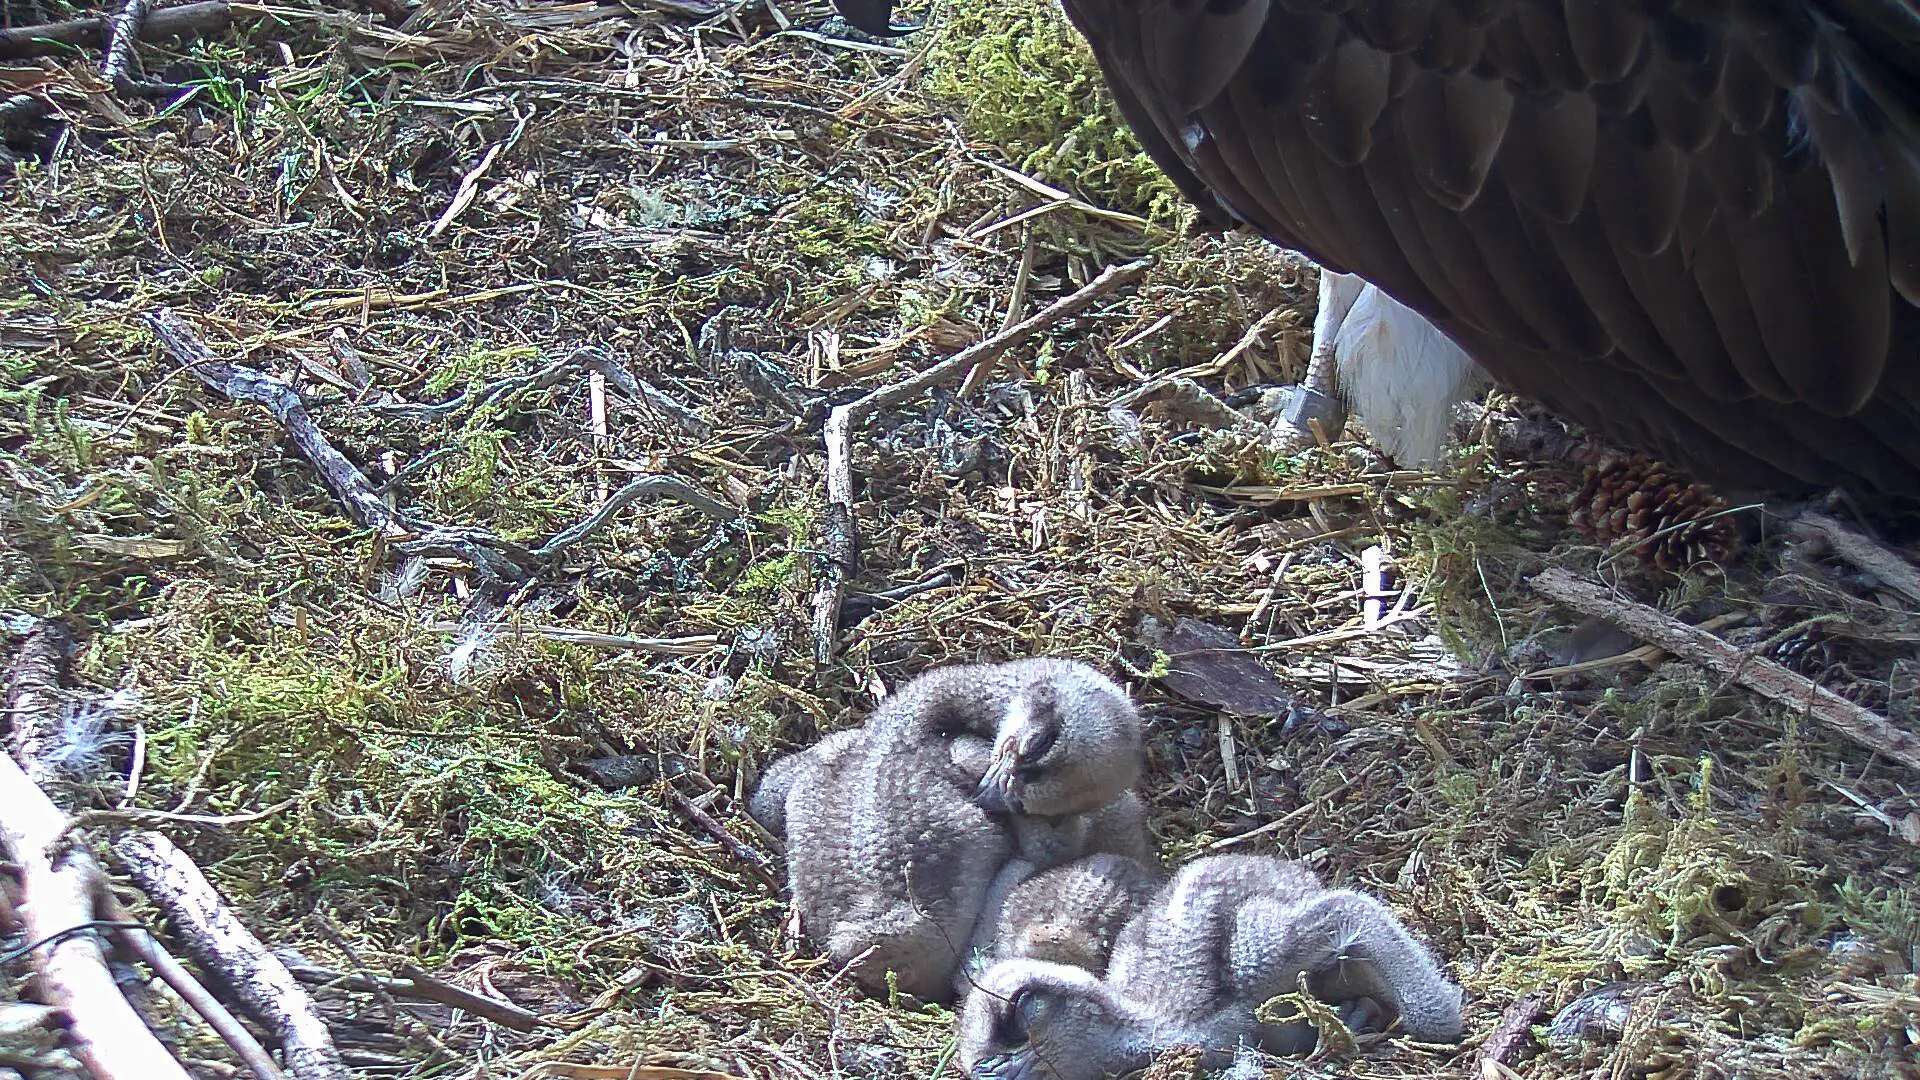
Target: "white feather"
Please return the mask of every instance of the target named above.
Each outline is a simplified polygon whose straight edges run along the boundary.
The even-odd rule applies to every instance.
[[[1439,461],[1457,406],[1473,396],[1483,377],[1469,356],[1426,319],[1370,284],[1365,283],[1332,337],[1339,386],[1354,414],[1390,457],[1403,465],[1425,467]]]

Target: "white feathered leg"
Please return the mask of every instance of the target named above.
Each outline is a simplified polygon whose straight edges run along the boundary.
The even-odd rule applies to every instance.
[[[1425,318],[1368,283],[1364,286],[1341,320],[1332,342],[1338,385],[1354,414],[1391,458],[1403,465],[1426,468],[1439,460],[1458,405],[1470,398],[1484,378],[1469,356]]]

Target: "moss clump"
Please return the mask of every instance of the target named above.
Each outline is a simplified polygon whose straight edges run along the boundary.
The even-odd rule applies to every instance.
[[[958,0],[946,6],[939,37],[926,56],[925,90],[954,104],[974,138],[1001,148],[1021,171],[1076,191],[1092,201],[1170,224],[1178,220],[1185,206],[1174,187],[1150,160],[1121,119],[1088,46],[1055,3],[1038,0]]]

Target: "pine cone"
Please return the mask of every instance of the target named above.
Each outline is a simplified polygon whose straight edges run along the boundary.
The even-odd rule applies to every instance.
[[[1623,542],[1632,544],[1633,554],[1673,574],[1702,563],[1723,564],[1739,551],[1743,537],[1735,522],[1724,513],[1728,504],[1705,486],[1693,483],[1661,463],[1637,456],[1607,458],[1587,468],[1583,487],[1573,500],[1571,521],[1589,540],[1612,547]]]

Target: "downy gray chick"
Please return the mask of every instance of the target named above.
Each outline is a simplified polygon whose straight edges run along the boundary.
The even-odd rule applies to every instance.
[[[1425,1041],[1452,1042],[1461,1038],[1461,992],[1443,976],[1431,955],[1376,899],[1348,890],[1324,890],[1308,869],[1283,859],[1254,856],[1215,856],[1184,867],[1120,935],[1104,980],[1076,967],[1023,958],[997,964],[982,975],[961,1016],[960,1060],[974,1080],[1088,1080],[1145,1066],[1159,1050],[1178,1045],[1200,1045],[1221,1065],[1241,1043],[1284,1054],[1310,1048],[1314,1032],[1305,1022],[1261,1024],[1255,1012],[1266,1000],[1295,990],[1303,972],[1314,995],[1336,1003],[1351,1027],[1384,1027],[1397,1018],[1405,1034]]]
[[[870,990],[881,990],[891,969],[901,991],[926,1001],[947,998],[993,882],[1016,852],[1041,869],[1086,853],[1089,845],[1110,846],[1129,853],[1148,850],[1143,814],[1129,791],[1144,765],[1140,719],[1123,690],[1085,665],[1062,660],[1039,659],[935,669],[896,688],[859,732],[798,764],[776,763],[767,778],[773,790],[754,797],[755,818],[785,826],[792,900],[810,937]]]
[[[956,976],[956,988],[963,999],[980,973],[997,963],[1019,957],[1081,967],[1097,975],[1105,973],[1115,942],[1124,927],[1145,908],[1163,882],[1164,875],[1152,864],[1123,854],[1099,852],[1038,873],[1032,864],[1017,858],[1010,861],[990,890],[966,965]]]

